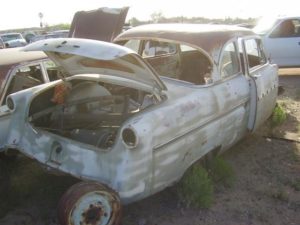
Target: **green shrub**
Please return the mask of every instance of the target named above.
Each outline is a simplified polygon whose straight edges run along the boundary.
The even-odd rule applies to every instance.
[[[296,180],[292,182],[292,186],[296,191],[300,191],[300,179],[299,179],[297,180]]]
[[[281,124],[285,121],[287,116],[285,111],[283,107],[279,104],[277,104],[273,111],[272,118],[272,125],[273,127]]]
[[[209,171],[210,176],[211,176],[213,181],[218,184],[222,184],[226,187],[232,187],[233,184],[235,179],[234,173],[233,169],[229,163],[223,159],[221,157],[217,156],[210,162]]]
[[[283,201],[287,202],[288,200],[288,192],[282,189],[283,188],[278,188],[280,189],[274,191],[271,195],[272,197],[281,201]]]
[[[188,170],[183,178],[179,184],[178,189],[178,193],[180,200],[188,206],[190,206],[190,205],[202,208],[208,208],[211,206],[213,199],[213,185],[211,179],[210,179],[206,170],[198,164],[196,164],[193,166]]]

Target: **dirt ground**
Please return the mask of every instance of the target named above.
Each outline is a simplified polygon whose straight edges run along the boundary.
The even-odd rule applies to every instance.
[[[283,94],[278,97],[278,102],[282,104],[288,114],[287,119],[282,125],[271,129],[270,120],[257,132],[246,137],[230,150],[226,152],[223,156],[233,167],[235,175],[235,182],[232,187],[215,186],[214,203],[210,209],[186,208],[180,205],[176,192],[176,185],[141,201],[125,206],[123,212],[123,225],[251,225],[269,224],[274,225],[300,225],[300,69],[298,70],[281,70],[280,83],[283,87]],[[12,161],[8,161],[4,158],[0,158],[0,219],[0,225],[58,225],[56,214],[56,205],[60,196],[69,186],[78,181],[72,178],[46,174],[40,167],[30,160],[20,157]]]

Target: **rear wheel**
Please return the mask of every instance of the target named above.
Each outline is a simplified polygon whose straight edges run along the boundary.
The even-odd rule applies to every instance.
[[[94,182],[81,182],[72,186],[62,197],[59,203],[58,208],[58,218],[61,225],[119,225],[121,217],[121,205],[120,200],[117,193],[111,189],[104,185]]]

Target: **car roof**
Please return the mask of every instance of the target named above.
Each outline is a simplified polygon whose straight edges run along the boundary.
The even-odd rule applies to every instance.
[[[22,33],[12,32],[10,33],[4,33],[0,34],[0,36],[13,35],[19,34],[18,35]]]
[[[54,30],[56,31],[52,31],[52,33],[68,33],[70,31],[68,30]]]
[[[45,58],[47,58],[46,54],[45,53],[40,51],[30,52],[26,52],[19,50],[23,48],[6,48],[8,49],[4,49],[0,50],[0,66],[4,65],[8,65],[21,63],[23,62],[37,60]]]
[[[300,16],[298,15],[280,15],[274,18],[281,19],[287,19],[300,18]]]
[[[249,29],[241,27],[230,25],[203,24],[150,24],[136,27],[128,30],[122,33],[117,37],[115,38],[114,42],[118,42],[123,40],[136,39],[154,39],[179,42],[185,43],[204,50],[210,53],[217,47],[223,46],[226,42],[235,37],[251,35],[255,35],[255,33]]]
[[[270,16],[264,16],[259,19],[256,25],[253,29],[254,32],[261,35],[265,35],[267,34],[274,29],[277,25],[286,20],[300,19],[300,16],[286,15],[272,15]]]

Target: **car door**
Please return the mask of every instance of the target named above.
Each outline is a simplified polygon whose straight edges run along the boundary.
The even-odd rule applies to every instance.
[[[220,59],[219,64],[219,71],[221,77],[221,81],[217,86],[216,84],[215,93],[219,102],[219,108],[224,115],[220,118],[222,126],[221,127],[220,137],[222,138],[222,146],[221,150],[227,149],[243,137],[247,131],[247,103],[249,100],[248,96],[250,91],[247,78],[244,73],[243,67],[240,63],[239,51],[238,51],[236,38],[226,44],[223,48]]]
[[[250,108],[248,124],[248,129],[251,131],[255,131],[259,126],[263,124],[272,113],[274,106],[275,108],[277,94],[278,84],[278,70],[277,65],[269,64],[262,49],[261,39],[255,38],[249,38],[244,40],[243,39],[244,58],[246,65],[246,72],[249,76],[250,88]]]
[[[8,77],[7,81],[4,87],[4,92],[0,100],[0,123],[1,127],[0,132],[0,151],[4,150],[5,142],[10,122],[10,117],[11,111],[6,103],[7,96],[16,92],[35,86],[42,84],[49,81],[49,79],[45,68],[44,67],[44,63],[50,61],[43,61],[33,62],[26,64],[19,65],[11,69],[7,77]]]
[[[276,63],[280,67],[300,66],[300,18],[288,19],[282,21],[274,27],[269,34],[264,37],[264,45],[267,53],[267,57],[271,59],[271,62]]]

